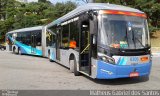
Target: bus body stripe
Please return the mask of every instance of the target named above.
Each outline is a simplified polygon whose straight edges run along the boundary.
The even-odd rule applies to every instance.
[[[9,38],[16,46],[20,47],[23,52],[23,53],[28,54],[33,54],[31,52],[31,48],[34,48],[32,47],[27,45],[19,42],[10,37]],[[36,51],[35,55],[39,55],[42,56],[42,50],[40,50],[36,48],[35,49],[35,53]]]

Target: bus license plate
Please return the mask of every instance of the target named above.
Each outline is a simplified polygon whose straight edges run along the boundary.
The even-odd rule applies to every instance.
[[[131,72],[130,75],[130,77],[138,77],[139,75],[139,73],[137,72]]]

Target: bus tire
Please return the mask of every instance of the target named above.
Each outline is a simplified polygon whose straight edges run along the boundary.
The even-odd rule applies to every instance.
[[[76,76],[80,76],[80,72],[77,71],[77,64],[75,58],[74,60],[74,75]]]
[[[18,49],[18,54],[21,55],[22,55],[21,49],[19,47]]]
[[[13,49],[13,53],[15,54],[16,53],[15,50],[16,50],[14,46]]]
[[[1,47],[1,51],[4,51],[6,49],[2,48]]]
[[[70,70],[70,72],[73,73],[74,71],[74,60],[70,60],[69,62],[70,66],[69,64]]]

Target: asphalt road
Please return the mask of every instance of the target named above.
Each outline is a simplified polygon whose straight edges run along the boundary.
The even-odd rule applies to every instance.
[[[135,90],[139,89],[144,90],[142,89],[148,90],[155,89],[153,90],[160,89],[160,61],[159,57],[153,57],[153,64],[151,74],[149,80],[148,80],[141,78],[127,78],[123,79],[107,80],[95,80],[85,76],[77,76],[75,77],[73,73],[70,73],[68,69],[56,63],[50,62],[49,61],[49,60],[45,58],[32,56],[24,55],[16,55],[9,52],[5,52],[0,51],[0,89],[4,89],[23,90],[73,90],[78,89],[83,90],[93,90],[91,89],[100,90],[109,90],[114,89],[123,90],[127,89],[127,90],[131,89]]]

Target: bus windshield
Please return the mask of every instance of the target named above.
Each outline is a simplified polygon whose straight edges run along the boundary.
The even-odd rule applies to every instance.
[[[141,49],[146,48],[150,46],[149,35],[149,33],[146,19],[141,17],[130,16],[118,15],[102,15],[102,21],[101,26],[102,26],[100,34],[100,43],[103,45],[108,46],[112,48],[129,49]]]

